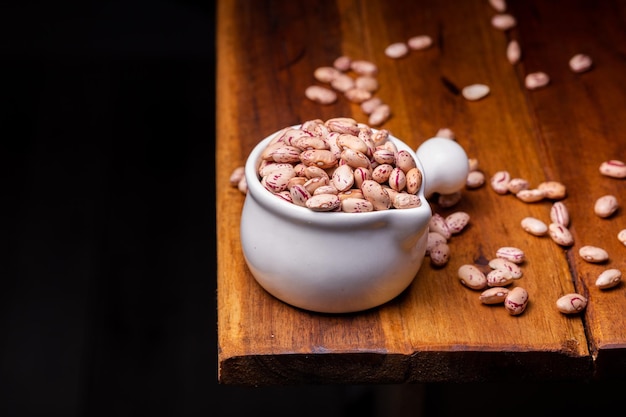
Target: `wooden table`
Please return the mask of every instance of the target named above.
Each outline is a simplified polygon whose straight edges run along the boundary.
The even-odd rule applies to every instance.
[[[624,180],[599,175],[599,165],[607,159],[626,160],[626,3],[619,1],[574,0],[567,3],[535,0],[508,1],[508,10],[518,24],[507,32],[494,28],[490,22],[496,12],[486,0],[445,0],[393,1],[376,0],[276,1],[222,0],[217,3],[217,134],[216,157],[218,275],[217,279],[219,378],[221,384],[254,385],[316,383],[407,383],[449,381],[536,381],[610,379],[626,376],[626,284],[603,292],[593,285],[603,269],[616,268],[626,273],[626,247],[616,239],[619,230],[626,228]],[[520,220],[529,215],[549,221],[551,201],[524,203],[511,194],[499,196],[488,184],[476,190],[463,190],[461,202],[447,209],[431,201],[434,211],[444,215],[461,210],[471,214],[470,226],[450,240],[451,259],[443,269],[425,262],[411,286],[393,301],[367,312],[334,315],[308,312],[287,305],[262,290],[245,266],[239,240],[239,222],[245,196],[229,184],[229,177],[260,139],[281,128],[308,120],[345,116],[367,123],[367,115],[341,95],[335,104],[321,105],[304,98],[305,87],[317,83],[312,74],[317,67],[331,65],[340,54],[374,62],[379,67],[377,96],[390,105],[393,113],[383,127],[415,148],[443,127],[451,129],[470,157],[476,158],[487,177],[502,169],[535,185],[551,179],[566,184],[574,246],[559,247],[549,236],[535,237],[520,229]],[[522,316],[510,316],[502,306],[485,306],[478,301],[478,293],[460,285],[456,272],[461,264],[487,262],[501,246],[517,246],[525,251],[524,275],[517,284],[529,290],[530,304]],[[384,56],[385,46],[423,33],[435,39],[432,47],[395,60]],[[568,316],[556,311],[555,300],[565,293],[577,291],[590,299],[583,314]],[[594,200],[605,194],[614,194],[623,206],[608,220],[594,215]],[[582,245],[601,246],[611,257],[605,264],[589,264],[577,254]],[[480,101],[467,101],[458,91],[473,82],[489,85],[491,93]],[[591,71],[576,74],[569,69],[567,62],[576,53],[587,53],[595,61]],[[545,71],[551,79],[549,86],[532,91],[523,86],[526,73]],[[508,40],[517,39],[522,50],[522,60],[513,66],[504,56]]]

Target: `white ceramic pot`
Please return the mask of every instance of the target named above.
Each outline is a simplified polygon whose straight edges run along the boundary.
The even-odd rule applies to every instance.
[[[445,138],[432,138],[424,142],[416,153],[405,143],[394,137],[390,137],[399,150],[404,149],[412,153],[423,176],[422,186],[418,193],[422,200],[421,207],[407,209],[394,209],[364,213],[318,212],[288,202],[272,194],[261,185],[257,173],[261,153],[275,133],[260,142],[249,155],[245,165],[245,173],[248,189],[241,217],[241,242],[245,260],[253,276],[266,291],[286,303],[307,310],[325,313],[344,313],[361,311],[376,307],[393,299],[405,290],[415,278],[424,259],[428,232],[428,226],[432,213],[426,198],[435,192],[448,193],[460,190],[464,186],[468,171],[468,159],[462,147],[452,140]]]

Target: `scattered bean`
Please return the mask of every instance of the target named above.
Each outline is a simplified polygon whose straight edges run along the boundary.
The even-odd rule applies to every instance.
[[[485,97],[490,93],[490,87],[484,84],[472,84],[463,88],[461,92],[464,98],[471,101],[476,101],[481,99]]]
[[[468,213],[461,211],[456,212],[452,213],[445,218],[445,222],[447,225],[449,230],[452,235],[459,233],[466,227],[470,220],[470,216]]]
[[[469,264],[465,264],[460,266],[457,272],[459,278],[461,283],[470,289],[479,290],[485,289],[487,286],[487,279],[485,274],[479,269],[475,265]]]
[[[334,67],[327,66],[323,66],[315,69],[313,73],[314,78],[319,81],[325,83],[330,83],[337,77],[343,73]]]
[[[341,73],[330,82],[331,87],[335,90],[344,93],[351,89],[355,88],[355,80],[347,74]]]
[[[599,170],[601,174],[609,177],[616,178],[626,178],[626,165],[623,161],[617,160],[609,160],[601,163]]]
[[[371,98],[373,94],[369,91],[361,88],[354,87],[344,92],[344,96],[351,102],[359,104]]]
[[[519,265],[506,259],[502,258],[495,258],[490,260],[488,265],[493,269],[497,269],[499,270],[506,271],[513,279],[517,279],[521,278],[523,274],[522,270]]]
[[[607,218],[614,214],[618,210],[619,204],[617,198],[613,195],[606,195],[597,199],[594,205],[594,211],[596,215],[602,218]]]
[[[508,182],[507,187],[509,192],[515,194],[516,194],[521,191],[529,189],[530,184],[529,183],[526,179],[520,178],[513,178]]]
[[[548,227],[548,231],[550,236],[554,242],[565,247],[574,245],[574,239],[571,233],[568,228],[561,224],[557,223],[550,223]]]
[[[433,232],[437,232],[446,238],[446,240],[450,238],[452,234],[448,226],[444,217],[437,213],[433,213],[429,222],[429,230]]]
[[[387,57],[395,59],[401,58],[407,55],[409,51],[409,48],[407,44],[403,42],[397,42],[391,44],[386,47],[384,52]]]
[[[368,123],[373,126],[377,126],[381,125],[388,120],[391,115],[391,110],[389,105],[385,104],[381,104],[375,108],[369,117]]]
[[[618,232],[617,237],[620,242],[626,246],[626,229],[623,229]]]
[[[379,89],[379,85],[378,81],[375,77],[367,75],[356,77],[355,82],[355,87],[368,91],[372,93]]]
[[[334,67],[340,71],[344,72],[350,70],[352,61],[350,57],[346,56],[339,56],[334,60],[333,65]]]
[[[476,170],[468,172],[468,175],[466,181],[466,187],[470,189],[473,189],[481,187],[485,182],[485,176],[483,172]]]
[[[556,201],[558,202],[553,203],[551,207],[550,214],[550,218],[553,223],[560,224],[565,227],[569,227],[570,219],[569,212],[567,208],[563,202]]]
[[[382,100],[378,97],[373,97],[361,103],[361,109],[365,114],[369,115],[374,112],[375,109],[379,106],[383,104]]]
[[[353,60],[350,65],[350,69],[351,69],[356,73],[362,75],[369,75],[373,76],[377,75],[378,71],[378,67],[372,62],[365,60]]]
[[[455,133],[449,128],[441,128],[436,132],[435,137],[440,137],[447,138],[453,140],[455,139]]]
[[[516,192],[516,197],[522,201],[529,203],[537,202],[543,200],[547,193],[543,190],[535,188],[536,189],[528,189],[520,190],[517,194]]]
[[[515,27],[517,23],[515,18],[513,15],[506,13],[502,13],[492,16],[491,23],[494,28],[505,31]]]
[[[333,91],[325,87],[313,85],[306,88],[305,95],[308,99],[313,101],[319,104],[326,105],[336,102],[337,98],[337,94]]]
[[[513,65],[519,62],[521,58],[521,48],[517,40],[510,40],[507,46],[506,53],[506,54],[508,61]]]
[[[556,302],[557,309],[564,314],[574,314],[578,313],[582,311],[586,308],[588,302],[587,298],[577,293],[569,293],[559,298]]]
[[[527,89],[532,90],[538,89],[545,86],[549,84],[550,80],[549,76],[544,72],[534,72],[528,74],[525,78],[525,85]]]
[[[440,243],[447,243],[447,239],[441,234],[437,232],[433,231],[429,231],[427,239],[426,251],[426,255],[429,255],[431,249],[436,245]]]
[[[479,297],[479,300],[484,304],[492,305],[493,304],[502,304],[506,298],[506,297],[510,291],[507,287],[492,287],[482,292]]]
[[[548,231],[548,227],[542,220],[532,217],[526,217],[521,220],[521,227],[527,232],[533,235],[538,236],[542,236],[546,235]]]
[[[572,71],[576,73],[581,73],[587,71],[591,69],[593,63],[591,57],[585,54],[580,53],[573,56],[569,61],[569,66]]]
[[[229,181],[232,186],[237,186],[238,184],[244,176],[244,172],[245,170],[244,166],[238,166],[231,173]]]
[[[450,249],[447,243],[438,243],[432,248],[431,248],[429,256],[430,256],[431,263],[437,266],[442,266],[448,263],[450,255]]]
[[[490,184],[492,188],[496,193],[501,194],[508,194],[508,185],[511,179],[510,175],[508,171],[503,170],[497,172],[492,176],[490,180]]]
[[[510,315],[519,315],[523,313],[527,307],[529,300],[529,295],[526,289],[519,287],[515,287],[505,296],[504,305],[505,308]]]
[[[493,269],[486,275],[487,281],[487,285],[491,287],[501,287],[509,285],[513,282],[514,279],[508,271],[501,269]]]
[[[579,248],[579,254],[582,258],[588,262],[593,263],[598,263],[603,262],[609,259],[609,256],[607,251],[599,247],[588,245],[586,245]]]
[[[496,252],[496,257],[505,259],[510,261],[516,264],[521,264],[525,259],[525,253],[520,248],[509,246],[499,248]]]
[[[490,5],[497,11],[501,13],[505,12],[506,10],[507,5],[506,4],[506,0],[489,0]]]
[[[427,35],[417,35],[419,36],[414,36],[408,39],[407,43],[410,49],[415,50],[421,50],[429,48],[433,42],[431,37]]]
[[[468,166],[469,172],[475,171],[479,170],[479,163],[477,158],[468,158]]]
[[[612,288],[618,285],[621,281],[622,274],[620,270],[616,269],[608,269],[600,273],[595,282],[596,286],[601,289],[607,289]]]
[[[545,197],[549,199],[555,200],[559,200],[565,198],[567,194],[566,186],[562,183],[557,181],[544,181],[537,186],[537,188],[545,192]]]

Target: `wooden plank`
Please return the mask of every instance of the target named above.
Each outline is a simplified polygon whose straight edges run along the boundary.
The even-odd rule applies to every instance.
[[[218,3],[217,138],[218,337],[220,380],[224,384],[425,382],[429,381],[586,378],[619,374],[624,368],[624,287],[602,292],[593,287],[595,273],[606,267],[624,268],[623,246],[614,236],[625,224],[621,210],[612,219],[600,219],[592,213],[593,197],[606,193],[623,194],[623,181],[599,176],[598,165],[607,158],[625,159],[619,138],[625,126],[619,115],[626,101],[623,54],[624,7],[617,2],[576,1],[567,9],[547,1],[510,2],[509,9],[520,23],[507,33],[493,28],[489,22],[495,12],[486,1],[376,1],[340,0],[319,2],[222,1]],[[488,185],[476,190],[464,190],[461,202],[446,209],[431,201],[434,211],[444,215],[460,209],[471,214],[471,226],[451,239],[452,258],[443,269],[425,263],[411,286],[400,297],[379,308],[355,314],[333,315],[313,313],[293,308],[265,293],[246,268],[239,242],[239,220],[244,198],[227,180],[259,140],[280,128],[312,119],[345,116],[368,122],[359,107],[342,98],[336,104],[321,106],[305,99],[303,90],[314,82],[313,71],[343,54],[375,62],[379,67],[380,97],[392,107],[393,117],[383,126],[415,148],[443,127],[452,129],[470,157],[476,157],[487,177],[502,169],[535,185],[548,180],[562,181],[569,188],[565,202],[572,214],[572,229],[576,242],[571,248],[562,248],[547,237],[536,238],[521,230],[519,220],[528,215],[549,221],[550,201],[528,204],[511,195],[497,195]],[[479,304],[478,293],[460,285],[455,273],[464,263],[486,263],[500,246],[519,246],[528,255],[521,284],[531,295],[531,303],[524,315],[512,317],[502,308]],[[428,33],[436,40],[433,47],[394,61],[383,54],[387,44]],[[561,294],[578,290],[591,300],[584,315],[566,316],[556,311],[555,302]],[[578,247],[587,244],[602,246],[612,255],[607,265],[590,265],[577,256]],[[566,66],[570,56],[581,51],[596,58],[596,67],[586,74],[572,74]],[[525,73],[542,70],[551,75],[550,86],[531,92],[522,86]],[[491,86],[491,95],[471,103],[458,94],[459,89],[475,82]],[[523,61],[513,67],[504,56],[508,39],[518,39],[523,49]],[[600,369],[593,370],[596,356]]]

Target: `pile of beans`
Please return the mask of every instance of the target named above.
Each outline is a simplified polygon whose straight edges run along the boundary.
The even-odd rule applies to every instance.
[[[325,212],[340,211],[354,213],[393,209],[407,209],[421,206],[422,202],[417,194],[422,184],[422,175],[412,154],[405,150],[398,150],[394,142],[389,139],[389,133],[386,129],[376,130],[351,118],[339,117],[324,121],[317,119],[304,122],[300,127],[285,128],[273,137],[261,154],[261,162],[258,168],[258,175],[262,185],[270,192],[286,201],[312,210]],[[231,178],[231,184],[239,186],[242,180],[240,166]]]

